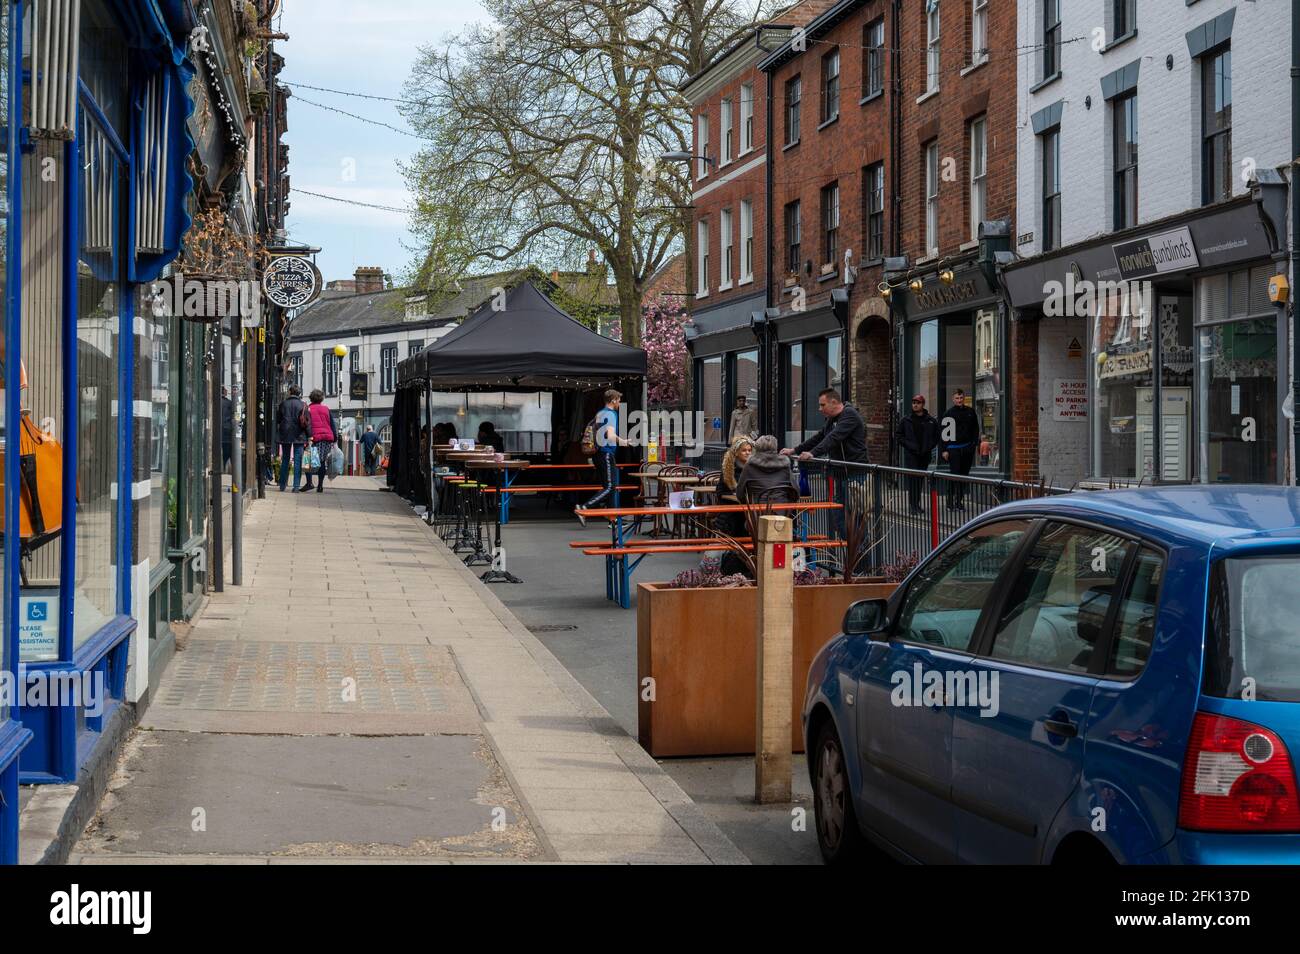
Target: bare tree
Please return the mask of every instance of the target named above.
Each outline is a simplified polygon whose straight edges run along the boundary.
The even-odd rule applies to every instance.
[[[592,248],[604,259],[617,290],[623,342],[639,343],[642,293],[648,278],[680,247],[691,193],[687,166],[657,160],[664,152],[690,150],[691,125],[678,85],[742,36],[762,7],[718,0],[486,0],[495,25],[478,25],[436,47],[423,46],[407,85],[406,118],[427,143],[404,170],[416,201],[414,225],[422,256],[416,280],[434,287],[478,263],[537,263],[547,267],[578,267]]]

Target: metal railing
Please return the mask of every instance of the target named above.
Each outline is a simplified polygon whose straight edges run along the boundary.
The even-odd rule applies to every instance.
[[[868,554],[856,571],[866,574],[880,573],[925,557],[969,520],[1005,502],[1066,494],[1070,489],[994,478],[961,476],[935,470],[918,470],[875,464],[858,464],[816,459],[798,462],[801,496],[817,501],[833,501],[845,504],[845,511],[819,511],[806,514],[808,533],[843,538],[845,514],[866,516]]]

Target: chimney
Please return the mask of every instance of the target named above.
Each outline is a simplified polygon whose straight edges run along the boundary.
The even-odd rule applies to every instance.
[[[362,294],[380,292],[385,290],[384,273],[381,267],[358,267],[354,272],[356,294]]]

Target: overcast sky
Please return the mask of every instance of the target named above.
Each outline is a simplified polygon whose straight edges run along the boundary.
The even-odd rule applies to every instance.
[[[289,100],[288,128],[283,141],[290,144],[291,209],[287,225],[291,240],[322,247],[317,262],[326,280],[349,278],[358,265],[379,265],[399,278],[413,258],[404,214],[347,205],[303,194],[297,189],[398,208],[408,206],[406,187],[396,163],[412,155],[417,139],[306,104],[305,99],[399,127],[407,126],[393,104],[295,87]],[[433,42],[487,16],[476,0],[283,0],[278,28],[291,38],[276,45],[286,62],[280,81],[399,98],[419,45]]]

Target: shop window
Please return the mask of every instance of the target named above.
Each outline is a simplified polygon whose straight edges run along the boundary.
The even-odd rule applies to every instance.
[[[1093,324],[1091,355],[1094,410],[1093,419],[1093,469],[1098,477],[1123,479],[1152,478],[1154,474],[1154,448],[1148,434],[1139,441],[1139,419],[1149,428],[1153,415],[1153,369],[1155,362],[1152,321],[1142,294],[1130,294],[1132,286],[1122,285],[1119,290],[1101,297]]]
[[[757,349],[734,354],[731,378],[731,407],[734,408],[737,397],[745,397],[749,408],[753,409],[757,418],[760,408],[759,353]]]
[[[117,531],[117,492],[120,439],[117,411],[117,375],[122,311],[119,250],[121,243],[121,197],[124,193],[123,168],[105,133],[84,109],[80,147],[84,165],[76,322],[78,370],[77,393],[77,468],[79,503],[76,530],[76,572],[74,584],[74,645],[79,646],[117,614],[116,545]]]
[[[974,408],[978,417],[981,433],[975,461],[977,466],[1000,468],[1000,430],[1001,418],[1000,399],[1001,389],[999,329],[998,314],[995,309],[984,309],[976,313],[975,326]]]
[[[171,397],[173,377],[172,345],[179,342],[179,319],[171,315],[154,316],[149,309],[148,285],[141,286],[142,294],[138,313],[145,317],[148,335],[140,338],[140,356],[137,363],[136,378],[140,400],[151,401],[152,413],[147,440],[137,440],[137,448],[147,455],[150,490],[148,497],[137,502],[138,526],[145,529],[145,539],[139,549],[140,555],[149,557],[153,570],[166,564],[170,530],[176,523],[174,510],[177,490],[174,464]]]
[[[1278,481],[1278,411],[1286,381],[1279,381],[1278,329],[1275,314],[1266,297],[1267,282],[1275,270],[1268,265],[1212,277],[1197,282],[1197,411],[1200,457],[1198,469],[1201,482],[1270,483]]]
[[[1232,103],[1231,68],[1231,51],[1227,46],[1201,57],[1202,139],[1202,187],[1204,204],[1226,200],[1232,196],[1233,178],[1231,149]]]
[[[697,363],[697,384],[698,392],[697,407],[704,416],[704,428],[703,439],[707,442],[722,442],[725,438],[723,423],[724,411],[723,404],[722,355],[700,359]]]
[[[951,403],[951,396],[958,387],[969,397],[974,392],[975,348],[974,324],[971,315],[960,315],[951,318],[935,319],[912,324],[908,330],[909,379],[908,394],[920,393],[926,396],[926,408],[940,420]]]
[[[1138,221],[1138,148],[1137,97],[1134,93],[1112,101],[1113,183],[1113,226],[1116,231],[1134,226]]]
[[[824,388],[832,387],[842,391],[842,336],[814,339],[787,346],[784,370],[787,415],[785,437],[785,446],[793,446],[814,435],[823,427],[825,420],[818,407],[818,395]]]

